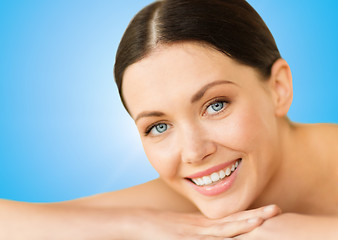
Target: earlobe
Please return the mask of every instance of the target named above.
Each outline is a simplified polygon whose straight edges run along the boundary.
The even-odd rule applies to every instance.
[[[271,69],[271,75],[269,80],[271,89],[273,93],[273,95],[275,106],[275,112],[276,116],[281,117],[286,116],[287,113],[291,105],[293,97],[292,77],[290,68],[287,62],[283,59],[276,60]]]

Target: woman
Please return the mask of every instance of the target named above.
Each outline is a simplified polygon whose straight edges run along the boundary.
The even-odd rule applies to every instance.
[[[22,212],[33,218],[32,224],[17,223],[22,230],[33,238],[53,235],[57,238],[73,238],[175,239],[222,239],[226,238],[243,239],[336,239],[338,226],[337,151],[333,146],[338,137],[338,127],[334,125],[303,125],[290,122],[286,116],[292,101],[292,79],[289,66],[281,57],[271,34],[259,16],[245,1],[237,0],[167,0],[149,5],[136,16],[128,27],[118,49],[115,67],[115,76],[122,101],[136,124],[148,159],[160,175],[159,179],[128,189],[64,203],[31,206],[3,201],[3,212],[21,212],[12,218],[22,220]],[[43,223],[43,230],[30,232],[28,228]],[[70,228],[65,226],[64,218],[75,227]],[[68,230],[56,233],[55,228]],[[7,231],[9,237],[14,231]]]

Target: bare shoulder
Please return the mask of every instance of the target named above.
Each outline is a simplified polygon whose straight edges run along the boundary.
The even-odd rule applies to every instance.
[[[322,132],[320,133],[327,135],[325,136],[331,137],[335,139],[338,139],[338,124],[331,124],[328,123],[324,124],[319,124],[315,125],[317,129],[317,131]]]
[[[338,214],[337,199],[338,201],[338,189],[337,187],[338,175],[337,171],[338,167],[338,124],[305,124],[300,126],[300,130],[302,133],[302,137],[299,142],[303,147],[303,156],[305,156],[306,162],[315,167],[313,174],[310,176],[313,180],[315,176],[320,177],[317,182],[318,186],[316,189],[317,195],[317,205],[322,213],[325,212]],[[321,184],[323,180],[326,184]]]
[[[333,137],[338,138],[337,133],[338,135],[338,124],[328,123],[319,123],[315,124],[302,124],[302,128],[314,134],[318,134],[324,137]]]
[[[194,212],[199,211],[192,203],[169,187],[159,178],[148,182],[128,188],[117,191],[104,193],[88,197],[78,199],[67,202],[69,204],[80,206],[96,207],[101,208],[144,208],[182,212]]]
[[[335,169],[338,169],[338,124],[320,124],[299,124],[297,127],[299,134],[301,137],[297,139],[299,144],[298,144],[302,150],[302,154],[306,157],[308,162],[312,161],[313,164],[317,165],[319,171],[320,165],[322,166],[322,171],[333,172],[330,176],[336,180],[338,180],[338,175],[335,173]]]
[[[338,141],[338,125],[336,124],[319,124],[314,126],[314,134],[316,134],[318,138],[318,142],[319,140],[321,144],[320,150],[327,151],[331,157],[335,158],[336,160],[338,157],[338,149],[337,145]]]
[[[305,135],[309,144],[309,148],[308,153],[314,158],[318,160],[320,159],[322,162],[326,162],[328,168],[327,170],[331,169],[332,170],[338,168],[338,124],[307,124],[302,128],[307,132]],[[337,181],[338,175],[334,174]]]
[[[304,135],[311,143],[309,144],[314,145],[315,145],[318,150],[328,152],[326,153],[330,153],[331,156],[338,156],[338,148],[336,147],[338,142],[338,124],[330,124],[324,123],[326,124],[320,123],[322,124],[301,124],[300,128]]]

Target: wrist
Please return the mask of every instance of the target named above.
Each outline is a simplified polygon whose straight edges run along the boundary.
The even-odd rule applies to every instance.
[[[102,233],[101,238],[106,239],[108,235],[110,239],[129,240],[134,239],[148,239],[144,237],[145,229],[146,210],[134,209],[113,209],[108,211],[106,210],[100,210],[100,213],[98,213],[98,218],[95,224],[96,225],[95,230],[96,233]],[[97,234],[93,239],[97,239]]]

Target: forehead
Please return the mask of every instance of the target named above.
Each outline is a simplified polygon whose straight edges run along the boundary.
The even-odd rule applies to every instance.
[[[138,110],[149,110],[143,108],[154,108],[161,107],[162,100],[171,100],[180,98],[181,100],[185,97],[190,98],[193,93],[197,91],[204,85],[210,82],[220,80],[237,81],[236,84],[240,83],[241,79],[245,79],[248,74],[257,74],[252,68],[241,65],[225,55],[207,46],[192,42],[161,46],[152,51],[147,57],[133,64],[126,69],[123,80],[122,93],[128,108],[133,117]]]

